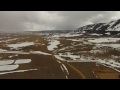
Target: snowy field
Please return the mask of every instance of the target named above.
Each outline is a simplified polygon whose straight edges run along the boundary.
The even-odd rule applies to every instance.
[[[104,64],[110,66],[114,68],[120,68],[120,61],[117,59],[120,59],[119,55],[118,54],[114,55],[112,55],[111,51],[116,52],[120,52],[120,38],[104,38],[106,37],[102,38],[103,37],[97,38],[76,38],[76,36],[81,36],[79,35],[74,35],[69,34],[65,35],[55,35],[51,36],[51,38],[54,42],[50,43],[53,48],[52,47],[51,50],[55,50],[53,49],[54,48],[57,48],[58,43],[59,45],[63,44],[63,46],[64,46],[64,43],[60,43],[59,40],[60,40],[65,37],[68,37],[65,40],[71,41],[70,46],[68,46],[60,48],[57,52],[57,53],[58,54],[54,55],[57,59],[64,61],[71,62],[95,62],[100,64]],[[102,55],[103,55],[106,54],[106,56],[102,57]],[[49,47],[48,50],[50,50]],[[62,50],[62,54],[61,52]],[[54,44],[55,43],[57,44]],[[57,46],[54,46],[55,45]],[[89,47],[91,48],[88,48]]]
[[[82,33],[81,35],[79,34],[73,35],[75,34],[55,34],[57,35],[47,36],[47,35],[43,38],[36,36],[34,36],[34,38],[29,36],[20,38],[16,37],[12,37],[4,38],[6,40],[3,40],[3,38],[0,38],[1,39],[0,44],[0,75],[4,74],[20,72],[26,72],[31,71],[38,70],[37,68],[33,68],[19,69],[22,65],[28,65],[33,62],[32,61],[33,57],[39,59],[44,59],[42,58],[38,58],[35,56],[48,57],[52,56],[51,57],[57,60],[58,63],[60,63],[60,61],[73,62],[71,63],[78,62],[92,62],[96,63],[96,65],[102,64],[118,70],[119,68],[120,70],[120,38],[110,38],[101,37],[97,38],[89,37],[91,38],[85,37],[87,38],[82,37]],[[65,65],[61,63],[60,66],[61,70],[66,73],[66,78],[68,78],[69,74],[69,73],[66,66]],[[29,59],[29,54],[32,57],[30,58]]]

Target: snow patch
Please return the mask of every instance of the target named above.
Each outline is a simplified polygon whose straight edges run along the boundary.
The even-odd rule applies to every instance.
[[[34,54],[38,54],[49,55],[53,55],[51,54],[39,51],[32,51],[29,53]]]
[[[63,72],[64,72],[64,70],[62,66],[60,66]]]
[[[105,60],[101,60],[99,59],[97,63],[99,64],[99,63],[108,65],[112,67],[120,68],[120,63],[117,62],[113,60],[107,60],[109,61]]]
[[[12,73],[23,72],[30,71],[34,71],[39,69],[29,69],[27,70],[21,70],[13,71],[5,72],[1,72],[0,75],[1,75]]]
[[[111,42],[116,42],[120,40],[120,38],[101,38],[95,39],[95,38],[92,40],[87,40],[90,42],[94,43],[98,43]]]
[[[20,47],[24,47],[32,45],[34,45],[34,42],[21,42],[23,43],[15,44],[9,44],[6,46],[16,49]]]
[[[84,34],[67,34],[63,37],[73,37],[82,35]]]
[[[90,53],[104,53],[102,51],[98,50],[91,50]]]
[[[16,60],[15,63],[16,64],[21,64],[30,63],[31,61],[31,59],[18,59],[20,60]]]
[[[4,52],[8,50],[0,49],[0,52]]]
[[[30,54],[28,52],[18,51],[2,51],[4,52],[0,52],[0,53],[4,53],[17,54]]]
[[[97,44],[96,47],[100,47],[105,46],[115,48],[120,48],[120,44]]]
[[[68,76],[66,74],[66,79],[68,79]]]
[[[68,39],[66,40],[76,41],[80,41],[82,40],[72,39]]]
[[[4,50],[6,51],[3,50],[2,52],[2,49],[0,53],[4,53],[17,54],[39,54],[48,55],[52,55],[50,54],[45,52],[37,51],[23,52],[25,51],[10,51]],[[17,56],[19,55],[14,55]],[[10,57],[12,57],[11,55]]]
[[[16,38],[12,39],[4,40],[0,41],[1,42],[7,42],[5,43],[10,42],[18,39]]]
[[[7,57],[12,58],[14,56],[9,56]]]
[[[0,65],[6,65],[11,64],[15,61],[13,60],[2,60],[4,61],[0,61]]]
[[[62,65],[64,69],[64,71],[65,69],[67,73],[69,76],[69,73],[67,68],[63,63]]]
[[[62,36],[60,35],[56,35],[58,34],[54,35],[51,37],[58,38]]]
[[[90,34],[90,35],[101,36],[103,34],[92,33],[94,34]]]
[[[59,56],[64,57],[68,57],[73,60],[80,59],[80,56],[76,55],[73,55],[69,52],[65,53],[64,55],[61,53],[59,53]]]
[[[104,34],[111,35],[110,32],[108,32]]]
[[[8,71],[17,69],[19,66],[20,65],[3,65],[5,66],[0,66],[0,71]]]
[[[57,60],[58,63],[62,63],[61,62]]]
[[[63,61],[67,61],[66,60],[62,58],[58,55],[54,55],[56,59],[57,58],[59,60]]]
[[[47,46],[47,47],[49,51],[52,51],[56,48],[58,47],[56,46],[60,44],[60,41],[54,40],[49,43],[51,45]]]

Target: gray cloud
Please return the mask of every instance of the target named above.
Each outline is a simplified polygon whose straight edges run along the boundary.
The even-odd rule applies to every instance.
[[[106,22],[110,21],[111,20],[119,19],[120,17],[120,12],[118,11],[0,11],[0,31],[18,31],[33,30],[31,31],[40,30],[59,29],[57,30],[66,29],[74,29],[72,30],[79,28],[81,26],[93,23]]]

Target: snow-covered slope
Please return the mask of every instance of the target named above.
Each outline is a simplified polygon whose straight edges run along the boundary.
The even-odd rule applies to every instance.
[[[120,19],[106,23],[102,23],[92,24],[81,27],[74,31],[76,33],[89,34],[98,33],[96,34],[110,35],[115,35],[119,33],[120,33]]]

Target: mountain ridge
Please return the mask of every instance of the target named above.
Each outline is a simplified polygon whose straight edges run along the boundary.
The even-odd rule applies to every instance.
[[[97,34],[110,35],[115,35],[120,34],[120,19],[112,21],[111,21],[107,23],[99,23],[86,25],[75,30],[74,33],[87,34],[87,35],[95,33]]]

